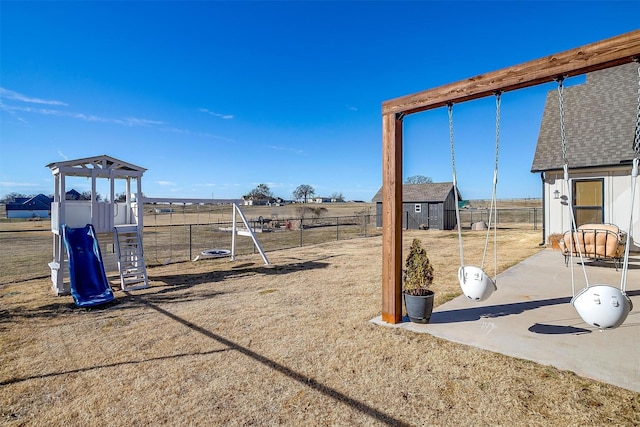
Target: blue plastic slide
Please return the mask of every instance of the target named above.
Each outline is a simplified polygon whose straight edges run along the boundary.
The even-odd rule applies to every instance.
[[[63,224],[62,229],[63,238],[68,257],[69,272],[71,287],[71,294],[77,306],[82,307],[91,307],[109,302],[115,299],[105,272],[100,249],[94,228],[91,223],[81,228],[70,228]]]

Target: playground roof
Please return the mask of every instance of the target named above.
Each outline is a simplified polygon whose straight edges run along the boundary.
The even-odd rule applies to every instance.
[[[69,176],[82,176],[91,177],[94,173],[98,176],[109,177],[113,170],[114,176],[119,178],[130,177],[140,177],[146,170],[146,169],[118,159],[105,155],[97,156],[73,160],[69,160],[51,163],[46,166],[51,169],[53,174],[63,173]]]
[[[564,88],[563,96],[567,159],[570,168],[582,168],[621,165],[630,162],[634,155],[633,147],[638,97],[638,63],[630,63],[623,65],[588,73],[584,84]],[[536,149],[531,169],[532,172],[561,169],[563,164],[561,142],[559,105],[557,91],[553,90],[548,93]]]

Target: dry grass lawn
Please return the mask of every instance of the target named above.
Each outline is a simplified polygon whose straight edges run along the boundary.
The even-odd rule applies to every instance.
[[[270,252],[271,267],[262,265],[258,255],[244,257],[233,263],[221,259],[175,264],[150,269],[151,288],[126,294],[117,290],[117,302],[101,309],[77,309],[70,298],[52,296],[48,279],[0,285],[0,423],[10,426],[165,425],[293,425],[298,426],[401,425],[524,425],[529,426],[640,425],[640,395],[564,371],[419,334],[374,325],[370,320],[381,313],[381,237],[373,237]],[[405,249],[415,235],[423,238],[435,267],[438,304],[459,294],[455,273],[458,262],[457,233],[433,231],[405,233]],[[513,229],[500,231],[500,270],[512,265],[538,251],[539,231]],[[471,264],[479,262],[483,234],[469,233],[465,237],[467,257]]]

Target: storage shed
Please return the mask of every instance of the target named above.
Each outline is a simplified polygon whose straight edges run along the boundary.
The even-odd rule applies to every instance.
[[[455,196],[453,182],[438,183],[408,184],[403,185],[402,224],[403,229],[427,229],[450,230],[456,227],[455,204]],[[376,227],[382,227],[382,189],[381,187],[371,201],[376,204]],[[462,200],[459,191],[458,198]]]

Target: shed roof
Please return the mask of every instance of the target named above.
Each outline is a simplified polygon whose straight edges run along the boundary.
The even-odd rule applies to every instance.
[[[443,182],[441,183],[409,184],[404,184],[403,187],[402,196],[403,202],[443,202],[453,189],[453,182]],[[374,203],[382,202],[382,187],[381,187],[371,201]]]
[[[638,106],[638,64],[631,63],[590,73],[588,73],[584,84],[564,88],[563,97],[567,160],[570,168],[582,168],[618,165],[630,161],[634,155],[633,146]],[[531,171],[536,172],[563,168],[558,96],[556,90],[548,92]]]

